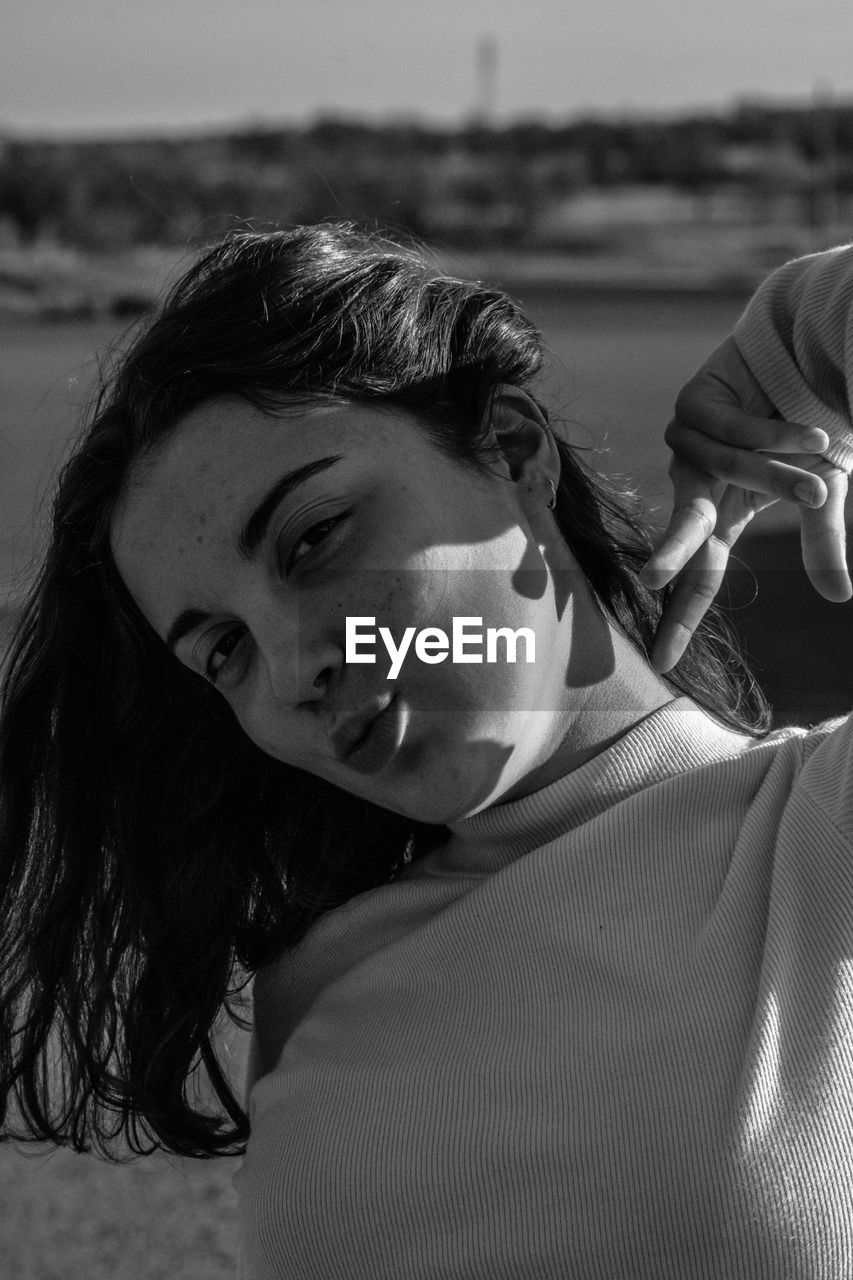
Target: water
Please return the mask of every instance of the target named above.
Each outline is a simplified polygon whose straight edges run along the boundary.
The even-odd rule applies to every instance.
[[[104,351],[119,331],[114,323],[40,323],[0,318],[0,602],[20,593],[29,575],[31,564],[43,541],[47,514],[45,503],[55,475],[79,426],[97,379],[97,352]]]

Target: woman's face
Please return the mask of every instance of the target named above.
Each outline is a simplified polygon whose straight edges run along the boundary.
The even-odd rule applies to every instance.
[[[133,471],[113,523],[112,546],[119,570],[144,615],[184,665],[214,682],[250,738],[266,753],[390,809],[423,821],[444,823],[539,785],[532,780],[562,744],[583,692],[607,666],[607,628],[591,605],[582,580],[547,506],[555,449],[518,392],[503,416],[527,413],[526,456],[516,463],[500,460],[484,475],[441,454],[416,419],[400,410],[337,401],[268,417],[237,398],[209,402],[186,416],[158,454]],[[455,618],[476,619],[466,629],[484,640],[465,647],[485,660],[429,662],[417,654],[417,632],[438,627],[452,639]],[[486,661],[485,632],[488,627],[533,630],[536,662],[525,662],[525,641],[520,639],[514,664],[499,640],[494,662]],[[375,642],[358,645],[375,663],[348,660],[347,618],[376,619],[357,628]],[[398,647],[408,628],[416,629],[395,679],[380,626]],[[571,650],[580,607],[584,611],[586,644]],[[421,656],[441,651],[421,644]]]

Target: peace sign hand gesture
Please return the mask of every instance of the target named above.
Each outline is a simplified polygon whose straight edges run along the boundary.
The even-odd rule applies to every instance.
[[[732,546],[755,514],[778,500],[796,503],[800,513],[803,564],[816,591],[830,601],[846,601],[853,593],[845,559],[844,503],[847,491],[847,475],[820,456],[830,443],[826,431],[781,421],[745,362],[731,336],[723,342],[680,392],[665,438],[674,455],[669,469],[673,487],[673,513],[661,540],[640,575],[646,586],[657,590],[679,574],[674,591],[662,614],[651,657],[653,667],[662,674],[670,670],[683,654],[694,631],[719,590]]]

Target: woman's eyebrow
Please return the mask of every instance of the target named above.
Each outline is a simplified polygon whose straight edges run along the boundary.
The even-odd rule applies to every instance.
[[[250,561],[263,541],[275,510],[286,495],[313,476],[327,469],[339,461],[342,455],[330,455],[318,459],[286,473],[279,478],[250,515],[237,539],[237,547],[242,557]],[[196,627],[215,616],[198,609],[190,608],[181,612],[170,625],[165,638],[166,646],[173,650],[182,638]]]
[[[284,497],[300,484],[338,462],[342,455],[332,455],[315,460],[280,477],[251,514],[238,538],[237,545],[240,553],[246,560],[251,560],[264,539],[271,519],[277,507]]]

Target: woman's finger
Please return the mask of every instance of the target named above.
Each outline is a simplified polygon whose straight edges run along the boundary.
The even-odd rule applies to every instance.
[[[824,475],[828,496],[822,507],[815,509],[803,509],[801,515],[801,539],[803,563],[810,580],[819,594],[830,601],[843,602],[850,599],[853,591],[846,561],[846,533],[844,511],[849,479],[846,474],[834,468],[829,468]]]
[[[730,546],[711,535],[694,554],[686,568],[682,571],[662,614],[650,657],[653,668],[661,674],[671,670],[682,656],[703,616],[714,601],[723,579],[729,556]]]
[[[819,506],[826,500],[826,487],[821,477],[805,467],[781,460],[772,454],[733,447],[692,428],[671,424],[666,433],[667,442],[680,460],[689,461],[695,467],[728,484],[764,494],[770,497],[808,506]]]
[[[673,510],[668,524],[655,549],[640,573],[641,580],[649,589],[657,590],[664,586],[682,570],[699,548],[713,533],[717,520],[717,505],[725,491],[725,485],[712,476],[689,463],[677,459],[670,465],[670,476],[673,487]]]
[[[669,425],[665,437],[671,448],[678,450],[683,432],[697,432],[723,444],[743,449],[781,454],[790,453],[820,454],[829,446],[829,436],[821,429],[785,421],[776,417],[754,416],[740,411],[729,402],[714,402],[705,394],[698,403],[702,412],[693,411],[688,414],[678,414]]]
[[[680,577],[662,613],[651,656],[652,666],[662,674],[672,669],[685,651],[696,628],[715,599],[722,584],[732,547],[762,504],[760,498],[753,499],[738,488],[728,487],[718,504],[715,530],[693,555]]]

